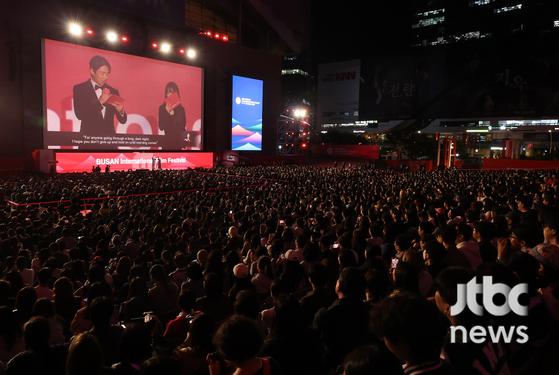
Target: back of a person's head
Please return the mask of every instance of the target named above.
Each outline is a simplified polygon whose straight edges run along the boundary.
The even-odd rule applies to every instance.
[[[138,298],[147,297],[148,293],[148,289],[146,284],[144,280],[143,279],[139,277],[135,277],[130,283],[129,287],[128,296],[130,298]]]
[[[50,268],[44,267],[42,268],[41,268],[38,274],[38,278],[39,284],[44,286],[48,286],[51,276],[51,272]]]
[[[344,249],[339,253],[338,260],[341,269],[348,267],[354,267],[357,265],[357,261],[354,250]]]
[[[167,279],[164,267],[162,265],[156,264],[157,265],[153,265],[150,269],[150,275],[153,281],[165,282]]]
[[[529,287],[530,292],[534,292],[537,290],[537,286],[539,277],[539,272],[540,264],[534,257],[527,253],[521,252],[517,252],[512,254],[510,260],[508,264],[509,268],[516,274],[520,283],[527,283]]]
[[[359,299],[363,299],[365,292],[366,287],[365,278],[357,268],[351,267],[345,267],[341,272],[338,279],[338,292],[342,293],[345,298]]]
[[[88,333],[81,333],[73,338],[70,343],[66,363],[66,375],[101,375],[103,367],[103,354],[100,345],[95,337]]]
[[[18,256],[16,260],[16,268],[19,270],[21,270],[29,267],[29,259],[23,256]]]
[[[312,284],[317,288],[321,288],[325,286],[326,285],[327,277],[327,272],[325,267],[321,264],[314,264],[310,266],[309,275],[309,279]]]
[[[456,239],[457,235],[456,228],[453,226],[449,225],[442,228],[441,233],[442,238],[443,242],[444,243],[448,245],[455,244]]]
[[[33,316],[42,316],[46,318],[50,318],[54,316],[55,314],[54,306],[50,299],[44,298],[39,298],[35,303],[33,307]]]
[[[33,317],[25,323],[24,328],[24,336],[26,347],[31,350],[43,351],[49,347],[49,342],[50,328],[49,323],[47,319],[43,317],[37,316],[38,317]]]
[[[485,221],[479,221],[474,224],[474,228],[479,234],[483,240],[489,240],[493,238],[495,230],[495,228],[493,224],[489,222]]]
[[[138,323],[132,323],[126,324],[126,326],[122,333],[120,344],[120,357],[122,362],[127,363],[139,363],[147,359],[151,356],[151,336],[148,327],[142,322]]]
[[[178,361],[174,358],[170,356],[153,356],[141,364],[140,375],[180,375],[180,367]]]
[[[54,290],[55,298],[67,298],[71,296],[73,296],[73,287],[72,283],[68,277],[60,277],[55,281],[54,286]]]
[[[282,338],[287,337],[298,337],[305,329],[304,315],[301,309],[301,307],[297,299],[293,297],[288,297],[280,300],[275,309],[276,311],[276,315],[272,332],[274,336]]]
[[[388,273],[385,269],[381,268],[372,268],[367,271],[365,275],[366,285],[366,291],[375,301],[379,301],[383,299],[388,296],[392,288],[392,287]]]
[[[395,241],[395,245],[398,247],[400,251],[404,251],[408,250],[411,246],[411,241],[408,235],[398,235]]]
[[[390,348],[396,356],[406,355],[406,359],[400,356],[400,360],[416,364],[424,362],[438,360],[445,337],[447,333],[449,323],[445,316],[440,312],[434,304],[416,295],[402,293],[390,297],[384,300],[375,311],[373,319],[373,325],[377,334],[390,342]],[[397,348],[406,348],[401,351]],[[394,350],[391,346],[398,347]]]
[[[190,312],[193,308],[195,304],[196,299],[195,295],[191,292],[187,291],[183,292],[182,291],[178,298],[178,305],[181,309],[182,311],[186,312]]]
[[[209,273],[205,275],[204,280],[204,286],[205,292],[207,297],[214,297],[221,294],[222,292],[222,286],[219,278],[217,274],[213,273]]]
[[[395,288],[401,291],[405,291],[413,293],[418,293],[419,289],[419,279],[418,270],[411,264],[402,260],[403,261],[399,261],[394,271],[394,284]]]
[[[385,350],[372,346],[363,346],[355,349],[346,356],[342,367],[344,375],[372,375],[376,374],[383,375],[403,375],[404,373],[402,367],[393,354],[384,349]]]
[[[435,228],[434,227],[432,223],[428,221],[423,221],[419,223],[419,228],[427,235],[431,235]]]
[[[37,299],[36,291],[31,287],[25,287],[20,289],[16,296],[15,308],[20,311],[25,313],[26,312],[31,312],[34,305]]]
[[[180,253],[176,253],[174,257],[174,261],[177,268],[181,269],[186,267],[187,265],[187,259],[185,255],[183,253],[179,252]]]
[[[410,264],[411,266],[415,268],[417,272],[420,272],[424,267],[424,260],[422,254],[415,250],[408,250],[403,253],[401,259],[403,261]]]
[[[237,315],[234,315],[221,324],[214,337],[213,341],[215,346],[223,358],[234,363],[242,363],[251,358],[255,357],[260,351],[263,344],[263,339],[262,334],[255,321],[249,318]]]
[[[104,282],[97,282],[93,284],[92,284],[87,292],[87,296],[88,306],[92,303],[95,298],[103,296],[108,297],[112,296],[111,295],[111,291],[109,286]]]
[[[471,226],[465,223],[461,223],[456,227],[457,233],[457,235],[461,235],[463,240],[464,241],[468,241],[472,239],[472,233],[473,231]]]
[[[189,279],[197,281],[197,280],[201,280],[203,277],[203,270],[199,263],[195,262],[190,262],[186,268],[186,275]]]
[[[252,319],[257,319],[261,309],[259,299],[257,294],[252,290],[243,290],[238,292],[235,299],[234,308],[235,314],[236,314],[248,317]]]
[[[437,264],[441,263],[447,254],[447,253],[443,245],[435,240],[432,240],[425,243],[425,251],[427,252],[429,260],[433,263]]]
[[[199,350],[203,352],[208,353],[214,350],[212,339],[215,327],[213,321],[209,316],[202,314],[193,319],[191,322],[187,339],[190,346]]]
[[[94,328],[100,328],[109,327],[111,318],[113,311],[113,304],[111,299],[105,296],[97,297],[92,301],[89,307],[89,316]]]

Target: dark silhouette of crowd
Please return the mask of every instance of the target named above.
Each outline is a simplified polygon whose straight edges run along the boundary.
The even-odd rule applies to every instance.
[[[355,165],[346,167],[292,166],[215,168],[211,170],[126,172],[11,177],[0,180],[0,335],[0,371],[9,375],[48,374],[86,375],[117,374],[215,375],[336,374],[553,374],[558,372],[559,329],[559,182],[553,171],[395,171]],[[529,293],[521,303],[529,308],[529,315],[479,316],[467,310],[453,317],[449,308],[457,302],[457,285],[485,276],[510,286],[527,283]],[[451,326],[519,326],[528,326],[529,342],[450,342]]]

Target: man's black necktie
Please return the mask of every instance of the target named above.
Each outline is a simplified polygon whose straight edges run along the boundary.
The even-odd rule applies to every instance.
[[[99,89],[103,89],[103,87],[98,85],[95,85],[95,91]]]

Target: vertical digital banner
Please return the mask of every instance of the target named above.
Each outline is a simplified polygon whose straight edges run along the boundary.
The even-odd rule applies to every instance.
[[[263,93],[263,81],[261,80],[238,76],[233,76],[232,95],[232,151],[262,151],[262,115]]]

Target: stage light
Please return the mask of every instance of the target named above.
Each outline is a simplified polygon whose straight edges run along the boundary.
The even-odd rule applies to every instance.
[[[214,36],[217,40],[218,39],[220,38],[220,34],[219,33],[215,33]]]
[[[211,31],[207,31],[205,34],[205,35],[210,36],[212,35]]]
[[[185,54],[185,50],[181,48],[179,51],[179,52],[181,55]]]
[[[186,54],[187,58],[192,59],[196,58],[197,54],[197,52],[196,50],[192,48],[188,48],[188,51],[187,49]]]
[[[83,28],[79,23],[75,22],[70,22],[68,26],[68,30],[71,35],[77,37],[81,37],[83,33]]]
[[[166,42],[162,42],[161,44],[160,51],[163,53],[169,53],[171,51],[172,47],[172,45],[170,43]]]
[[[92,36],[94,33],[95,32],[91,29],[87,29],[86,32],[89,36]]]
[[[227,35],[223,35],[222,40],[224,41],[228,41],[229,39]]]
[[[306,143],[302,143],[301,146],[302,148],[306,148],[307,146],[307,144]]]
[[[121,39],[123,42],[128,42],[128,40],[129,40],[127,36],[122,36]]]
[[[152,44],[152,48],[157,49],[158,47],[158,43],[153,42]]]
[[[294,109],[293,114],[294,112],[294,117],[301,119],[306,117],[307,115],[307,110],[303,108],[297,108],[299,109]]]
[[[114,31],[110,30],[112,31],[108,31],[105,36],[106,36],[106,40],[111,43],[116,43],[118,40],[118,34]]]

